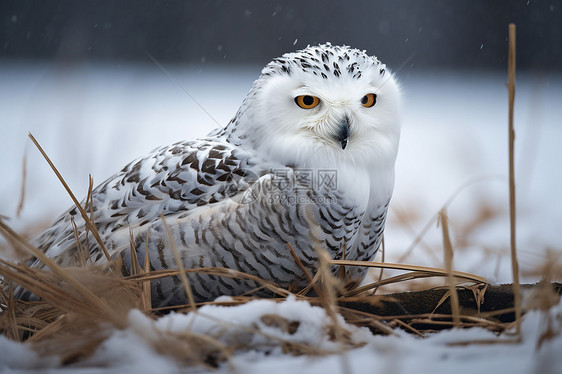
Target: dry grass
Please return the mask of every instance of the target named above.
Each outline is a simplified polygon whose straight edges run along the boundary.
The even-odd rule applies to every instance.
[[[508,138],[509,160],[509,201],[510,223],[510,246],[512,269],[515,312],[516,332],[519,339],[520,337],[521,311],[521,299],[519,277],[519,267],[517,255],[516,238],[516,210],[514,160],[514,146],[515,138],[514,123],[515,75],[516,43],[516,28],[515,24],[509,24],[509,38],[508,61],[508,97],[509,101],[508,116]]]
[[[10,288],[0,294],[0,302],[3,310],[0,314],[0,331],[13,340],[28,340],[41,354],[60,354],[64,363],[79,362],[90,355],[109,335],[112,328],[129,328],[127,317],[132,308],[138,309],[155,318],[163,311],[150,308],[150,280],[194,272],[199,272],[234,278],[252,279],[279,297],[273,300],[281,301],[290,294],[289,290],[250,274],[246,274],[229,269],[216,268],[152,271],[146,257],[141,263],[132,250],[132,266],[130,275],[122,276],[120,263],[111,263],[104,267],[89,265],[89,258],[81,261],[84,266],[76,268],[61,268],[44,256],[2,222],[0,229],[20,251],[24,250],[45,261],[49,269],[38,269],[0,260],[0,273],[6,280],[22,285],[41,297],[42,301],[24,302],[13,299]],[[470,287],[478,307],[486,295],[486,279],[475,275],[452,270],[452,246],[445,228],[446,217],[443,212],[442,220],[445,252],[451,257],[446,268],[433,268],[413,265],[342,260],[333,260],[324,252],[320,251],[321,266],[317,274],[306,273],[310,283],[304,292],[297,292],[296,297],[324,308],[330,318],[331,336],[340,343],[343,350],[354,348],[349,332],[337,322],[336,314],[342,314],[349,323],[368,327],[379,333],[393,334],[392,328],[400,328],[422,337],[442,327],[482,327],[498,332],[511,328],[513,324],[500,322],[494,317],[500,313],[512,312],[514,309],[491,313],[463,314],[463,309],[456,307],[451,315],[435,312],[461,287]],[[425,314],[380,315],[350,307],[350,302],[374,305],[390,300],[387,296],[374,294],[375,290],[384,285],[415,281],[421,282],[434,277],[448,279],[450,290]],[[165,353],[185,365],[214,365],[219,362],[226,362],[235,349],[250,349],[239,342],[234,346],[225,346],[217,336],[205,336],[184,331],[155,336],[147,331],[146,338],[157,352]],[[402,274],[383,278],[365,286],[347,290],[338,278],[332,276],[331,266],[345,267],[356,266],[400,270]],[[309,345],[276,339],[286,352],[294,354],[321,355],[332,353]],[[225,303],[213,302],[175,306],[174,310],[187,312],[202,305],[240,305],[256,298],[249,295],[236,297]],[[533,302],[527,308],[546,308],[557,303],[557,297],[545,288],[537,292]],[[295,323],[280,315],[263,316],[263,323],[288,331],[295,328]],[[554,336],[552,331],[545,328],[543,342]],[[295,251],[291,249],[296,265],[304,268]],[[307,296],[306,290],[315,289],[316,296]],[[557,272],[557,266],[551,262],[550,271]],[[257,329],[250,329],[250,334],[263,334]],[[226,328],[229,322],[222,321]]]
[[[456,327],[460,327],[461,322],[460,315],[459,299],[454,279],[453,270],[453,248],[450,239],[448,227],[448,218],[445,209],[442,209],[439,214],[440,218],[440,222],[442,227],[443,237],[444,257],[444,261],[447,272],[447,278],[449,290],[448,295],[451,299],[451,305],[453,321]]]
[[[29,137],[38,149],[49,165],[62,184],[69,195],[70,196],[85,222],[87,228],[93,235],[105,256],[108,261],[112,261],[107,250],[97,231],[97,229],[94,223],[90,218],[87,213],[84,207],[82,207],[78,200],[75,196],[62,176],[53,163],[32,134],[29,132]],[[92,180],[90,175],[90,185]],[[90,191],[90,199],[91,197],[91,189]]]
[[[250,279],[277,295],[276,301],[282,301],[290,294],[288,290],[250,274],[246,274],[229,269],[215,268],[149,271],[150,265],[145,257],[142,267],[136,255],[132,255],[131,275],[122,276],[120,263],[111,263],[104,267],[90,265],[89,258],[82,262],[85,266],[74,268],[61,268],[34,248],[4,223],[0,221],[0,231],[16,245],[45,261],[49,269],[39,269],[0,260],[0,274],[10,282],[20,284],[41,297],[41,301],[29,302],[14,300],[10,287],[0,295],[0,302],[3,310],[0,314],[0,331],[13,340],[27,340],[39,353],[61,355],[63,363],[74,363],[89,357],[109,335],[113,328],[131,328],[127,318],[130,309],[139,309],[149,316],[156,317],[164,310],[150,307],[150,280],[196,272],[228,277]],[[326,252],[319,250],[321,265],[317,274],[306,273],[310,283],[306,290],[314,289],[316,296],[307,296],[305,292],[296,293],[297,298],[325,308],[330,321],[330,336],[345,350],[355,347],[349,331],[338,323],[337,314],[341,314],[349,323],[368,327],[379,333],[394,334],[392,329],[397,327],[422,337],[442,327],[481,327],[500,332],[510,328],[512,324],[499,322],[492,313],[466,314],[457,306],[450,315],[436,312],[460,287],[470,288],[478,305],[483,301],[487,286],[485,278],[447,268],[433,268],[413,265],[342,260],[332,260]],[[383,295],[374,295],[374,291],[382,285],[414,280],[422,282],[429,277],[439,277],[449,280],[449,290],[426,314],[378,315],[372,312],[351,307],[352,303],[375,305],[393,299]],[[230,347],[220,342],[220,336],[204,336],[187,331],[154,335],[148,331],[143,334],[156,351],[168,355],[184,365],[201,365],[206,367],[227,361],[234,350],[253,348],[238,342]],[[332,266],[345,267],[357,266],[400,270],[403,274],[382,279],[365,286],[347,290],[341,280],[331,275]],[[270,337],[286,351],[293,354],[320,355],[334,353],[305,344]],[[174,306],[173,310],[189,312],[203,305],[239,305],[257,298],[253,296],[238,296],[226,303],[212,302]],[[262,316],[262,323],[289,332],[298,327],[295,322],[279,315]],[[557,299],[550,293],[538,293],[533,308],[540,304],[544,309],[546,298],[552,306]],[[447,241],[446,216],[442,211],[442,221],[445,247],[452,259],[452,245]],[[297,266],[304,267],[294,250],[290,248]],[[264,334],[258,329],[246,328],[250,334]],[[227,328],[233,325],[226,321],[216,321]],[[544,341],[553,334],[544,333]]]

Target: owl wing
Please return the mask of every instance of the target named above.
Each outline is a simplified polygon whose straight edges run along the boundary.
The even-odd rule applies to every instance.
[[[285,287],[302,287],[309,281],[290,253],[288,243],[312,275],[317,267],[317,248],[327,248],[333,258],[343,258],[342,251],[354,245],[363,213],[348,203],[343,191],[313,188],[308,183],[296,182],[296,169],[265,162],[251,153],[220,138],[206,138],[176,144],[158,149],[148,156],[134,161],[95,189],[92,194],[92,204],[83,202],[86,212],[93,211],[93,220],[111,258],[121,256],[127,267],[131,264],[131,242],[138,259],[144,257],[147,250],[152,269],[168,269],[177,267],[169,242],[175,243],[185,268],[222,267],[257,275]],[[66,266],[79,264],[80,256],[86,249],[92,262],[106,262],[101,249],[86,228],[78,209],[72,208],[60,217],[58,221],[35,240],[39,248],[60,264]],[[236,295],[258,287],[254,282],[193,273],[189,276],[197,300],[206,300],[225,294]],[[152,282],[154,305],[178,304],[184,301],[184,291],[180,281],[174,277]],[[165,228],[161,215],[170,228],[170,235]],[[38,260],[32,266],[41,266]]]
[[[108,240],[113,233],[123,228],[143,226],[157,219],[181,212],[187,214],[194,209],[221,201],[237,194],[240,189],[246,188],[254,175],[253,169],[259,162],[251,157],[249,153],[221,139],[210,137],[191,141],[181,142],[157,149],[146,157],[138,159],[130,163],[119,172],[94,189],[92,193],[92,206],[85,199],[81,204],[89,214],[93,210],[93,220],[102,240]],[[99,260],[102,255],[92,235],[87,234],[86,225],[78,209],[74,207],[66,212],[48,229],[32,241],[51,258],[59,258],[59,262],[65,264],[70,257],[68,252],[75,253],[79,245],[90,249],[90,256],[95,260]],[[34,261],[35,267],[39,263]]]

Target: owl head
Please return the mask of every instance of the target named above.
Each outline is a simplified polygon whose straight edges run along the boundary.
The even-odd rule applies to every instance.
[[[400,95],[398,86],[393,76],[379,60],[363,51],[345,46],[336,46],[326,43],[283,55],[270,62],[262,71],[233,121],[229,125],[232,135],[279,162],[305,167],[327,164],[352,162],[353,164],[379,162],[394,164],[397,152],[400,130],[399,117]]]

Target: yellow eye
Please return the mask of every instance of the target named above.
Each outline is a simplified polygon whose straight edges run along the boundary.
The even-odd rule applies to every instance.
[[[361,99],[361,104],[365,107],[369,108],[375,105],[376,103],[377,95],[372,93],[370,93],[366,95]]]
[[[300,107],[304,109],[311,109],[317,106],[320,102],[319,98],[314,96],[308,95],[301,95],[294,98],[295,102],[299,107]]]

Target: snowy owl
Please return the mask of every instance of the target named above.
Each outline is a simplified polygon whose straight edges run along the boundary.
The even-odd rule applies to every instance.
[[[299,290],[308,284],[307,278],[291,254],[291,246],[309,273],[314,275],[318,266],[317,248],[325,249],[333,259],[371,260],[379,247],[394,183],[394,167],[400,135],[399,113],[400,93],[394,77],[377,58],[357,49],[328,43],[285,54],[267,64],[234,117],[228,124],[199,139],[183,141],[157,149],[147,156],[134,161],[93,190],[92,206],[83,201],[87,211],[93,210],[93,220],[110,256],[122,258],[127,269],[131,266],[131,245],[141,263],[148,249],[152,270],[178,269],[170,241],[175,245],[185,269],[209,267],[228,268],[257,276],[292,290]],[[33,243],[61,265],[70,266],[77,263],[81,251],[88,251],[91,262],[102,263],[108,261],[91,234],[87,234],[85,223],[77,209],[73,208],[62,215],[55,224],[36,238]],[[239,295],[253,290],[261,286],[253,281],[194,272],[188,272],[188,278],[196,301],[206,301],[222,295]],[[153,307],[186,303],[186,292],[178,276],[151,281]],[[350,285],[359,283],[366,274],[366,268],[354,267],[346,270],[345,276]],[[72,220],[77,227],[78,241],[73,230]],[[166,231],[163,219],[169,228],[171,235]],[[31,297],[27,291],[19,297]]]

